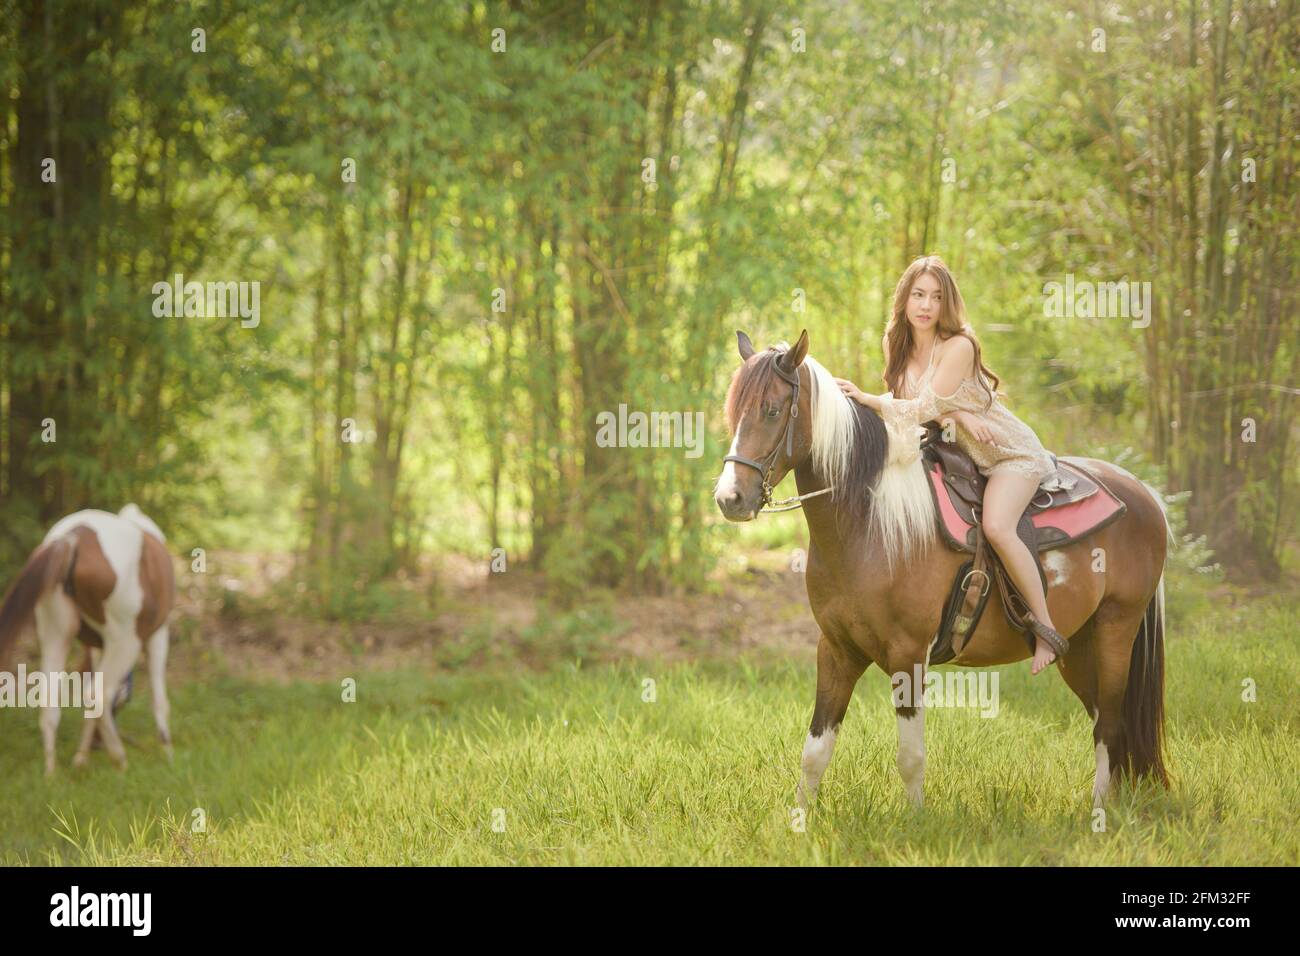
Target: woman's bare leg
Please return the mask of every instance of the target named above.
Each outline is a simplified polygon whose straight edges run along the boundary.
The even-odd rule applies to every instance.
[[[982,514],[983,531],[1025,599],[1036,620],[1055,629],[1048,612],[1046,598],[1033,555],[1015,531],[1020,517],[1037,490],[1038,482],[1009,470],[1001,470],[990,475],[984,492]],[[1036,638],[1036,647],[1030,672],[1035,675],[1053,661],[1054,652],[1042,638]]]

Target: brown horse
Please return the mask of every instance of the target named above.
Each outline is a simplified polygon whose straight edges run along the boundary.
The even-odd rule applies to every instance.
[[[742,365],[732,378],[724,412],[734,440],[715,488],[715,502],[729,521],[753,520],[781,479],[793,470],[809,530],[806,583],[812,611],[820,629],[815,706],[803,754],[798,799],[806,807],[814,799],[857,680],[873,661],[898,685],[901,675],[923,674],[954,575],[967,556],[941,546],[933,502],[920,459],[893,448],[881,417],[843,395],[828,371],[809,356],[806,330],[792,349],[783,343],[758,353],[744,332],[737,332]],[[1163,759],[1164,611],[1163,573],[1169,528],[1163,502],[1152,488],[1123,469],[1102,460],[1071,458],[1082,463],[1128,506],[1124,515],[1091,536],[1054,551],[1047,564],[1049,612],[1060,633],[1070,639],[1070,652],[1058,661],[1061,674],[1092,717],[1096,762],[1094,805],[1102,803],[1114,778],[1150,776],[1169,786]],[[1006,664],[1030,658],[1026,642],[995,609],[985,613],[953,663],[972,668]],[[899,736],[897,763],[909,800],[921,805],[925,759],[923,698],[896,708]]]

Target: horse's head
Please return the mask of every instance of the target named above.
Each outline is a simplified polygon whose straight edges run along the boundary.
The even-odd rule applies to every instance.
[[[751,521],[770,499],[771,491],[810,452],[811,440],[812,374],[802,367],[808,352],[808,335],[805,329],[792,348],[773,347],[758,353],[743,330],[737,332],[739,352],[744,364],[734,374],[726,400],[726,417],[733,440],[715,489],[715,500],[723,515],[730,521]]]

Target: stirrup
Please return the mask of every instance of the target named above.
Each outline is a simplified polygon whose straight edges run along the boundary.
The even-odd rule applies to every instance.
[[[1030,614],[1026,614],[1025,618],[1031,631],[1035,636],[1043,639],[1055,653],[1054,663],[1064,657],[1069,651],[1069,641],[1052,628],[1043,624]]]

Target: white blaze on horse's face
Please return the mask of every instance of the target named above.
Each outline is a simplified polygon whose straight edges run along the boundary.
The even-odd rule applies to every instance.
[[[797,417],[792,412],[797,396],[790,383],[780,377],[791,373],[779,371],[756,402],[741,413],[727,457],[741,457],[746,461],[724,460],[724,466],[715,486],[715,502],[725,517],[732,521],[752,521],[768,502],[765,484],[770,478],[772,488],[778,485],[792,465],[786,451],[790,447],[788,432],[792,433],[797,424]]]
[[[770,394],[764,396],[759,405],[759,409],[774,408],[785,412],[772,418],[760,414],[755,425],[751,409],[746,411],[738,422],[728,456],[740,456],[766,466],[775,454],[783,449],[782,441],[790,397]],[[731,521],[740,522],[754,520],[763,504],[763,484],[766,476],[753,466],[726,460],[715,487],[715,502],[724,516]],[[772,477],[774,486],[785,474],[780,466],[773,468]]]
[[[737,462],[726,461],[715,486],[715,502],[725,517],[732,521],[752,520],[756,515],[751,511],[747,516],[743,514],[739,506],[745,497],[738,487]],[[739,426],[727,454],[731,456],[738,455],[740,431]]]

